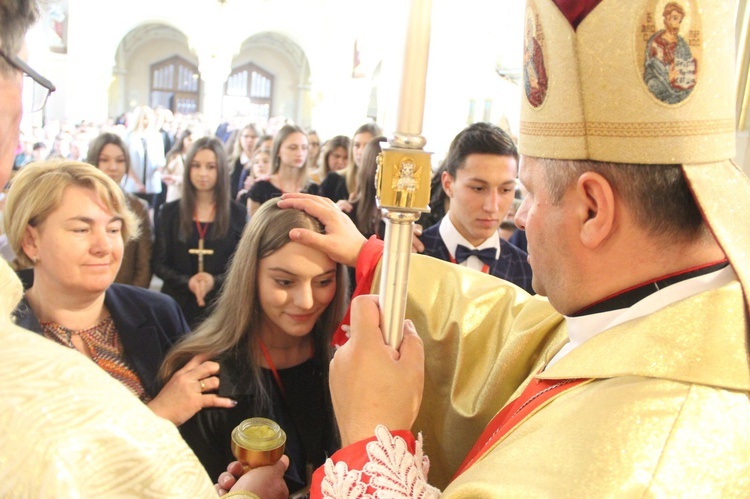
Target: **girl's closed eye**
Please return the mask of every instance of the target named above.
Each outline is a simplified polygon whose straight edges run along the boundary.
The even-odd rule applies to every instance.
[[[317,281],[317,285],[322,288],[326,287],[334,283],[334,279],[332,278],[325,278]]]

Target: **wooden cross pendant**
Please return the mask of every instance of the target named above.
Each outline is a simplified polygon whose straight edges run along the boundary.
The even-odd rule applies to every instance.
[[[198,255],[198,273],[204,272],[204,255],[213,255],[214,251],[210,249],[204,249],[204,239],[200,237],[198,244],[198,249],[189,249],[190,254]]]

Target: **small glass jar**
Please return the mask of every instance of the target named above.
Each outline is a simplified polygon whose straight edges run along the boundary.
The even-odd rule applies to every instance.
[[[233,454],[242,465],[245,471],[258,467],[272,464],[278,461],[284,453],[286,438],[286,434],[275,421],[265,418],[257,417],[244,420],[231,432],[231,449]]]

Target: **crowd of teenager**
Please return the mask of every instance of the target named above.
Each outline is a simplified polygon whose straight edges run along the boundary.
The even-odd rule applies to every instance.
[[[55,86],[27,64],[23,35],[39,19],[35,0],[0,0],[0,186],[8,181],[15,156],[17,169],[3,195],[2,254],[13,266],[0,262],[0,463],[0,496],[81,497],[327,497],[748,497],[750,466],[748,335],[750,230],[737,214],[750,212],[750,184],[734,163],[734,59],[729,56],[735,12],[719,0],[704,0],[699,12],[690,2],[641,0],[580,7],[553,0],[528,2],[518,149],[506,132],[489,123],[474,123],[458,131],[431,182],[430,208],[415,229],[405,294],[406,316],[399,345],[386,344],[377,292],[380,263],[394,256],[383,241],[383,220],[373,191],[377,168],[398,168],[377,155],[389,144],[374,122],[329,140],[289,122],[266,130],[242,123],[210,132],[196,122],[171,133],[164,114],[142,106],[106,127],[79,126],[64,149],[58,132],[18,141],[22,113],[40,111]],[[230,435],[247,417],[271,418],[286,434],[285,454],[272,464],[244,467],[233,459]],[[162,293],[143,288],[152,273],[162,278]],[[510,235],[502,220],[514,211],[518,230]],[[623,44],[611,27],[644,43]],[[21,96],[31,81],[40,91]],[[527,193],[517,205],[518,181]],[[503,237],[527,244],[529,254]],[[352,270],[357,286],[349,305]]]
[[[379,154],[387,141],[377,123],[365,123],[349,135],[337,135],[323,141],[317,132],[288,123],[265,129],[253,123],[227,124],[211,132],[199,116],[174,116],[166,110],[142,106],[101,128],[83,122],[72,129],[61,125],[45,158],[25,154],[29,142],[42,142],[53,127],[37,130],[38,136],[20,143],[12,179],[13,191],[6,209],[6,244],[27,291],[15,314],[21,326],[82,352],[127,387],[158,415],[175,423],[211,476],[218,476],[232,459],[229,443],[232,429],[248,416],[264,416],[277,421],[286,432],[290,464],[284,477],[291,492],[307,489],[312,471],[340,446],[327,385],[332,336],[342,318],[355,284],[354,268],[338,264],[322,253],[290,241],[288,232],[295,227],[323,231],[318,221],[297,211],[277,208],[278,198],[285,193],[308,193],[327,198],[350,217],[364,237],[385,238],[385,225],[377,202],[375,180]],[[415,250],[508,279],[530,291],[530,272],[522,251],[499,237],[499,229],[516,194],[517,154],[511,137],[494,125],[476,124],[459,133],[433,184],[442,191],[433,224],[425,217],[416,232]],[[66,213],[79,222],[52,239],[47,231],[28,233],[28,225],[63,224]],[[96,259],[103,269],[98,275],[76,275],[74,261]],[[161,297],[146,289],[160,283]],[[66,252],[54,245],[67,240]],[[456,195],[459,202],[450,210],[450,200]]]

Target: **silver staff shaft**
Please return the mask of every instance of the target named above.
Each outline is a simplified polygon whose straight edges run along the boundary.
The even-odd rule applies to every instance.
[[[414,222],[419,218],[419,213],[408,212],[388,211],[385,217],[386,227],[379,293],[379,301],[381,313],[381,326],[386,343],[396,349],[400,346],[403,336],[403,325],[405,317],[407,288]]]

